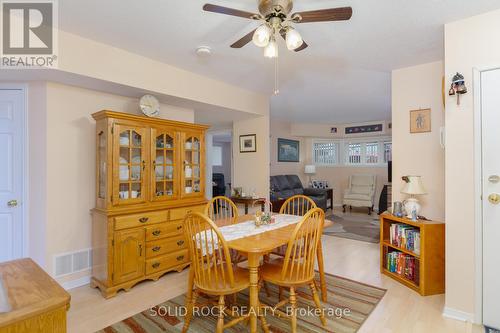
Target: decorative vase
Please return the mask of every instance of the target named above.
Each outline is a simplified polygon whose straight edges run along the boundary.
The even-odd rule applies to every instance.
[[[415,212],[415,214],[418,218],[420,211],[421,207],[416,198],[409,198],[404,201],[404,206],[407,217],[407,218],[412,219],[413,215],[413,212]]]

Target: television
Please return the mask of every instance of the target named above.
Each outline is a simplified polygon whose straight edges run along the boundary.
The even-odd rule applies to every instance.
[[[388,182],[391,183],[392,183],[392,161],[388,161]]]

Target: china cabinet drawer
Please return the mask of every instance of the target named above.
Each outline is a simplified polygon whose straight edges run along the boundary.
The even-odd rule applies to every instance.
[[[206,206],[203,205],[199,206],[195,206],[187,207],[172,209],[170,211],[170,220],[184,220],[185,217],[188,213],[193,212],[198,212],[203,213],[205,207]]]
[[[187,244],[186,244],[184,235],[176,237],[166,238],[165,239],[147,242],[146,247],[146,258],[151,258],[181,250],[186,248]]]
[[[177,221],[173,222],[162,223],[152,226],[146,228],[146,241],[152,241],[165,238],[167,237],[171,237],[184,234],[184,230],[183,221]]]
[[[159,211],[155,212],[150,212],[138,214],[130,215],[115,217],[115,230],[117,230],[136,227],[153,224],[167,221],[168,217],[168,211]]]
[[[177,252],[157,258],[146,260],[146,273],[147,275],[155,273],[161,271],[180,265],[189,261],[188,250],[182,250]]]

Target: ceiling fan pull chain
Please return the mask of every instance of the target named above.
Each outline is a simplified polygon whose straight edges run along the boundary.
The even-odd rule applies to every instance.
[[[275,84],[274,95],[278,95],[279,93],[279,74],[278,61],[279,57],[276,57],[275,60]]]

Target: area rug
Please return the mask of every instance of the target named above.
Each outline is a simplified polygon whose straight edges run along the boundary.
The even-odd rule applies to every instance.
[[[337,216],[339,215],[330,215],[325,218],[334,222],[333,226],[324,229],[323,233],[330,236],[334,236],[367,242],[374,243],[379,243],[380,239],[380,226],[378,217],[374,216],[352,215]]]
[[[358,331],[361,326],[383,297],[386,290],[340,277],[326,274],[328,294],[328,302],[323,304],[327,321],[327,326],[323,327],[318,317],[307,309],[315,310],[314,304],[311,298],[309,288],[302,288],[298,290],[298,332],[317,333],[323,332],[340,333],[353,333]],[[185,295],[181,295],[155,307],[142,312],[97,332],[100,333],[140,333],[181,332],[183,326]],[[217,318],[210,313],[210,307],[205,308],[199,307],[199,314],[193,318],[190,325],[189,332],[198,333],[204,333],[215,332]],[[272,333],[284,333],[290,331],[289,321],[283,318],[274,317],[269,312],[265,317]],[[274,285],[269,285],[270,297],[267,297],[263,289],[259,297],[262,304],[273,305],[277,303],[278,291]],[[231,328],[225,329],[224,333],[248,332],[247,323],[241,323]],[[248,306],[248,293],[246,291],[237,295],[237,306]],[[196,301],[202,303],[206,300],[200,298]],[[231,317],[226,317],[226,321],[231,320]],[[233,298],[228,297],[228,302]],[[285,291],[284,296],[288,296]]]

